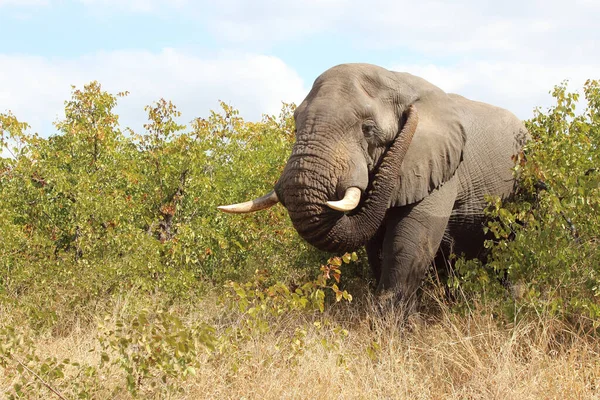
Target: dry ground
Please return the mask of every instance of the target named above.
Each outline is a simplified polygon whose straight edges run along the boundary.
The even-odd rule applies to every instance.
[[[372,317],[368,305],[354,303],[322,313],[299,313],[271,319],[268,332],[251,334],[245,338],[227,341],[221,352],[200,352],[195,375],[177,381],[178,392],[164,393],[160,380],[156,388],[141,384],[139,398],[205,399],[314,399],[319,398],[370,399],[600,399],[600,343],[593,337],[572,332],[556,321],[542,318],[503,327],[489,315],[473,311],[470,316],[456,316],[442,306],[433,316],[413,318],[402,328],[394,318]],[[99,365],[98,327],[74,328],[68,335],[36,337],[37,354],[41,357],[69,358],[84,364]],[[242,320],[226,312],[213,297],[187,309],[173,309],[188,320],[201,319],[209,321],[223,334]],[[114,367],[101,369],[92,397],[123,399],[132,398],[125,388],[123,370]],[[52,384],[65,399],[75,397],[77,391],[70,389],[69,382],[74,382],[82,375],[71,368],[63,379]],[[0,399],[16,381],[12,373],[17,364],[9,364],[4,370],[0,367]],[[30,392],[26,397],[59,398],[45,387]],[[113,315],[122,313],[127,301],[116,304]]]

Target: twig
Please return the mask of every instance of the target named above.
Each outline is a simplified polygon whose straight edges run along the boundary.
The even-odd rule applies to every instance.
[[[579,243],[579,235],[576,227],[573,223],[569,217],[567,217],[563,211],[560,211],[560,214],[568,225],[571,232],[577,243],[578,241]]]
[[[58,398],[62,400],[66,400],[66,398],[59,392],[46,382],[37,374],[32,370],[26,366],[26,365],[13,355],[12,358],[27,371],[40,381],[44,386],[55,394]]]

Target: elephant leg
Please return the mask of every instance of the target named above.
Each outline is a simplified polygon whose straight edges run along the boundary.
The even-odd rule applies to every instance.
[[[386,222],[387,227],[384,238],[382,252],[381,279],[378,286],[378,292],[384,302],[391,300],[392,304],[404,307],[409,314],[415,311],[417,304],[417,292],[427,271],[432,264],[446,231],[448,223],[457,195],[458,180],[456,176],[435,190],[421,201],[413,205],[389,210]]]
[[[374,277],[378,286],[381,280],[382,252],[383,244],[385,232],[385,225],[382,225],[379,229],[375,236],[367,242],[366,246],[366,250],[369,263]]]

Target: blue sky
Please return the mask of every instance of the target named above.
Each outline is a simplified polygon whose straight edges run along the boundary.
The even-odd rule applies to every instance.
[[[216,1],[166,0],[0,0],[0,112],[10,110],[44,136],[54,133],[52,122],[62,117],[63,102],[70,96],[70,86],[97,80],[110,92],[128,90],[131,94],[120,102],[118,110],[122,124],[140,129],[145,117],[143,106],[162,97],[172,100],[183,113],[184,122],[206,114],[223,100],[237,107],[246,118],[256,120],[263,113],[276,113],[282,101],[299,103],[309,90],[314,79],[327,68],[343,62],[368,62],[422,76],[443,89],[507,108],[522,118],[529,118],[535,106],[548,106],[551,101],[548,93],[554,85],[568,78],[575,90],[588,78],[600,79],[600,0],[544,1],[522,0],[493,1],[461,0],[456,1],[310,0],[295,2],[280,0],[222,0]]]

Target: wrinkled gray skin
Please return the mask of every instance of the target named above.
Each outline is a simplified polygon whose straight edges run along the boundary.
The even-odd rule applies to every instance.
[[[394,72],[369,64],[346,64],[331,68],[316,79],[311,91],[295,112],[296,140],[292,153],[275,188],[278,198],[287,209],[296,231],[310,243],[323,250],[339,253],[354,250],[366,244],[369,261],[378,282],[378,293],[392,293],[394,299],[413,308],[416,291],[437,253],[441,260],[451,252],[477,256],[483,245],[483,213],[485,195],[510,196],[515,184],[511,169],[515,165],[512,156],[518,153],[527,137],[527,132],[519,119],[506,110],[447,93],[421,78],[406,73]],[[406,122],[411,104],[418,110],[418,126],[400,167],[382,169],[390,147]],[[358,209],[346,214],[327,207],[325,201],[341,199],[349,186],[362,189],[362,199]],[[377,175],[376,188],[371,188]],[[377,195],[386,190],[390,195]]]

